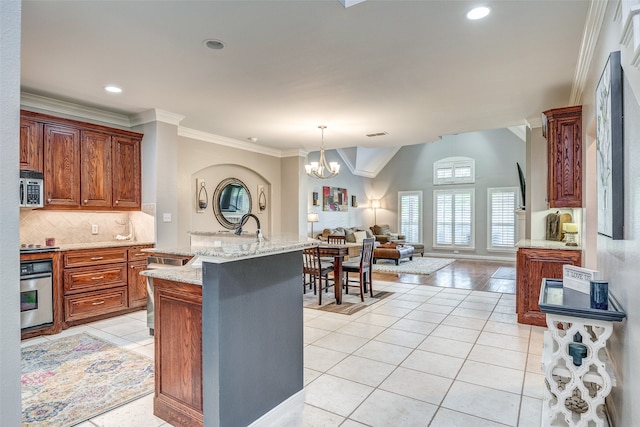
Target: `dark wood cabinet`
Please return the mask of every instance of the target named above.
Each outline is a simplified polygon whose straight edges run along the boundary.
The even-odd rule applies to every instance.
[[[82,133],[80,152],[81,164],[81,175],[80,196],[83,207],[105,207],[110,208],[112,205],[112,148],[111,136],[105,133],[85,130]]]
[[[150,254],[141,250],[152,246],[140,246],[138,247],[129,248],[128,253],[128,277],[129,299],[129,307],[132,308],[137,307],[144,308],[147,304],[147,278],[139,273],[147,268],[146,259]]]
[[[155,383],[154,414],[174,425],[185,426],[204,426],[203,405],[203,390],[202,375],[203,371],[202,350],[202,286],[154,278],[155,320]]]
[[[20,126],[20,170],[35,170],[33,171],[43,172],[43,157],[42,134],[42,124],[30,119],[21,117]]]
[[[542,116],[542,126],[543,136],[547,139],[548,147],[547,197],[550,208],[569,208],[582,206],[582,106],[573,106],[569,107],[549,110],[544,112]]]
[[[21,111],[21,168],[37,170],[38,166],[44,173],[44,207],[50,209],[140,210],[141,205],[141,143],[142,135],[138,133],[26,111]]]
[[[582,260],[582,252],[578,250],[527,248],[519,248],[517,255],[517,273],[516,306],[517,315],[519,323],[546,327],[546,315],[540,311],[538,303],[541,285],[543,278],[552,278],[561,279],[563,275],[563,265],[567,264],[581,266]]]
[[[80,203],[80,130],[71,126],[44,124],[44,205],[48,208],[78,207]]]
[[[115,208],[119,208],[139,209],[141,205],[141,166],[140,139],[120,136],[114,136],[112,141],[113,147],[113,204]]]

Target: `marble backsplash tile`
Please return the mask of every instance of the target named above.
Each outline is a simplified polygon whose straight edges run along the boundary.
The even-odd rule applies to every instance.
[[[20,209],[20,244],[45,244],[45,239],[51,237],[55,238],[56,245],[82,243],[94,243],[116,241],[116,235],[126,236],[131,233],[131,241],[151,242],[155,241],[154,224],[154,217],[155,205],[144,205],[142,211],[122,212],[53,211]],[[92,234],[92,228],[95,224],[98,229],[98,234]]]

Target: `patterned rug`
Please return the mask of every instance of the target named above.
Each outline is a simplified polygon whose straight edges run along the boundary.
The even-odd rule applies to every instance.
[[[22,426],[72,426],[126,403],[153,392],[154,388],[153,360],[85,333],[22,348]]]
[[[414,257],[412,261],[402,259],[397,267],[394,260],[385,260],[383,259],[377,260],[376,264],[373,264],[373,268],[374,272],[404,273],[417,274],[430,274],[450,264],[455,261],[454,259],[421,257]]]
[[[351,315],[393,294],[393,292],[381,291],[376,293],[374,287],[374,297],[370,297],[368,293],[365,295],[364,302],[360,302],[360,294],[352,290],[350,294],[342,293],[343,300],[341,305],[336,305],[331,287],[328,293],[323,293],[322,305],[318,305],[318,295],[314,295],[312,291],[308,291],[303,296],[303,304],[304,308],[308,308],[342,314]]]

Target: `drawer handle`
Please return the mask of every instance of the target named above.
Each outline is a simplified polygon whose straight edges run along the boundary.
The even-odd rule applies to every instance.
[[[98,256],[100,257],[92,257],[91,260],[100,260],[104,258],[103,256]]]
[[[116,205],[119,204],[119,200],[116,200],[115,203]]]
[[[96,305],[100,305],[105,303],[105,302],[103,299],[102,301],[94,302],[91,304],[95,306]]]
[[[97,280],[104,279],[104,276],[98,276],[97,277],[93,277],[90,279],[94,280]]]
[[[146,253],[137,253],[135,254],[133,255],[137,257],[140,256],[146,256]]]

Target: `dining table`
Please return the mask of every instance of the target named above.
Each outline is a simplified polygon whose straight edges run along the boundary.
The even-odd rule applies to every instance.
[[[345,256],[357,256],[356,251],[362,248],[362,243],[342,243],[338,244],[334,243],[321,242],[319,245],[320,253],[320,257],[333,257],[334,261],[333,263],[334,269],[334,291],[336,303],[338,305],[342,303],[342,266]]]

